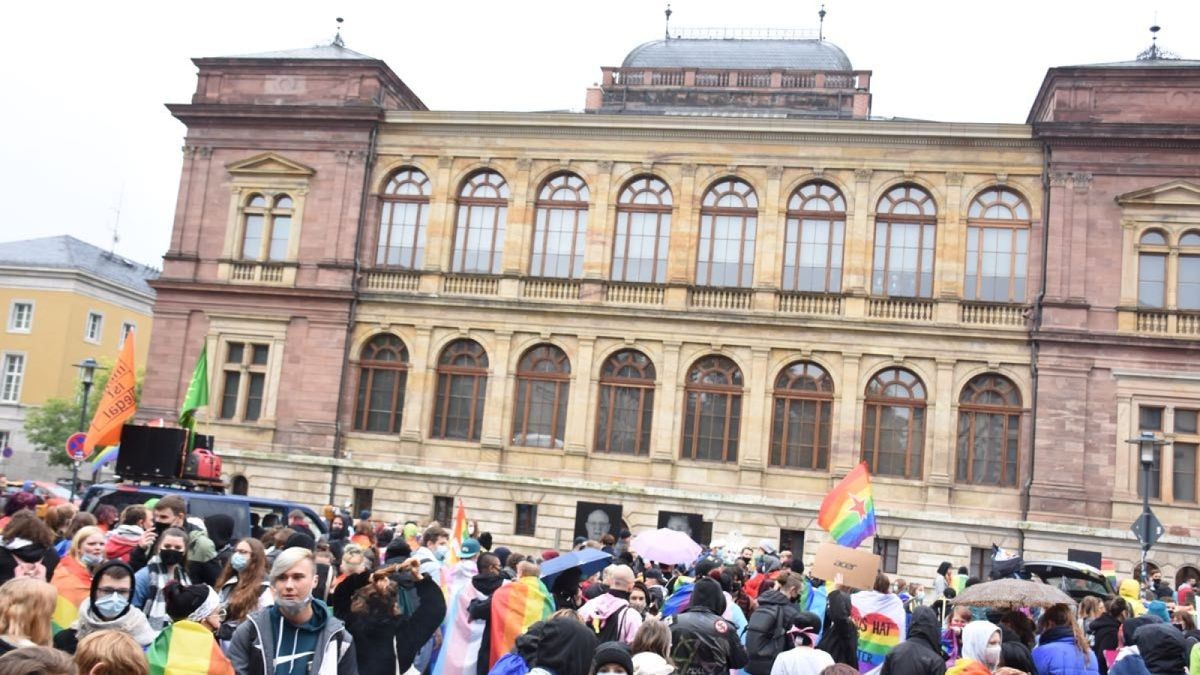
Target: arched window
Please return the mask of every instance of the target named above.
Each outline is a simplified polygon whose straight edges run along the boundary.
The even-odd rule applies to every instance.
[[[615,282],[665,283],[670,229],[671,225],[672,193],[666,183],[653,176],[641,176],[628,182],[618,197],[611,277]]]
[[[473,174],[462,186],[459,195],[451,268],[453,272],[485,274],[498,274],[501,269],[505,235],[507,202],[510,190],[503,178],[494,171],[484,170]]]
[[[426,240],[426,225],[429,211],[430,191],[430,182],[424,173],[414,168],[405,168],[396,172],[385,187],[382,202],[377,258],[377,265],[393,266],[416,271],[422,267]]]
[[[1020,439],[1021,397],[1015,385],[1007,378],[993,374],[982,374],[969,381],[960,394],[957,442],[957,480],[971,484],[1010,487],[1017,486]]]
[[[559,347],[549,344],[541,344],[527,350],[519,361],[516,376],[516,389],[512,441],[513,445],[560,448],[564,447],[566,416],[570,382],[570,363],[565,353]]]
[[[1177,307],[1182,310],[1200,310],[1200,232],[1191,231],[1182,235],[1179,244],[1177,296]]]
[[[930,195],[915,185],[901,185],[892,189],[880,199],[876,214],[872,292],[875,296],[931,297],[933,284],[936,207]]]
[[[816,363],[800,361],[789,365],[777,376],[774,389],[770,463],[774,466],[808,469],[828,469],[829,457],[831,430],[831,412],[834,390],[833,382],[826,371]]]
[[[408,363],[408,352],[400,338],[390,334],[381,334],[372,338],[363,348],[360,354],[358,387],[354,421],[354,430],[385,433],[399,433],[406,386]]]
[[[737,461],[743,379],[741,371],[733,361],[723,356],[709,355],[695,362],[689,371],[685,387],[686,409],[683,432],[682,458],[687,459],[730,462]]]
[[[788,203],[782,290],[821,293],[839,293],[841,286],[845,217],[845,200],[839,191],[828,183],[810,182],[797,189],[790,198]]]
[[[1030,225],[1030,212],[1028,204],[1019,194],[1006,188],[994,187],[983,191],[973,200],[968,210],[967,251],[965,274],[965,297],[969,300],[1022,303],[1027,299],[1026,282]]]
[[[235,495],[248,495],[248,487],[249,489],[248,479],[243,475],[234,475],[231,482],[231,493]]]
[[[287,260],[289,253],[289,242],[293,209],[293,199],[285,194],[278,195],[271,199],[261,194],[253,194],[247,200],[242,210],[243,226],[243,236],[240,257],[244,260],[269,261],[278,261]]]
[[[481,431],[487,381],[488,358],[482,346],[470,339],[458,339],[446,346],[440,354],[436,371],[437,383],[431,437],[445,439],[479,440]]]
[[[601,369],[595,445],[596,452],[620,454],[647,455],[649,451],[656,374],[654,366],[648,357],[636,350],[622,350],[609,357]]]
[[[1150,308],[1165,308],[1166,266],[1169,252],[1165,235],[1157,230],[1148,230],[1140,236],[1138,248],[1138,306]]]
[[[533,236],[530,275],[538,277],[581,278],[586,240],[588,199],[589,195],[588,187],[580,177],[571,173],[561,173],[552,177],[544,183],[538,195]]]
[[[700,214],[700,236],[697,261],[696,284],[702,286],[735,287],[748,287],[752,284],[753,274],[758,203],[754,190],[745,182],[735,178],[727,178],[718,182],[707,191],[702,202]]]
[[[898,368],[888,368],[875,375],[866,387],[862,455],[872,474],[914,478],[921,478],[922,470],[926,393],[922,381],[910,371]]]

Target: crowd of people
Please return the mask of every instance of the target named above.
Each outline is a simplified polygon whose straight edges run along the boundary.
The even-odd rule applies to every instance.
[[[957,592],[978,582],[944,562],[927,585],[878,575],[871,589],[849,589],[840,575],[825,581],[806,574],[802,561],[765,539],[757,545],[733,548],[716,543],[685,564],[661,564],[638,556],[627,530],[593,541],[577,538],[571,551],[512,551],[476,528],[456,542],[440,523],[384,523],[363,512],[356,518],[326,506],[327,534],[319,534],[298,511],[282,523],[234,540],[234,518],[221,514],[189,519],[184,499],[172,495],[144,504],[79,512],[71,505],[44,506],[30,493],[9,496],[0,523],[0,674],[140,674],[488,675],[841,675],[870,671],[885,674],[1175,675],[1200,672],[1200,635],[1195,620],[1194,579],[1173,590],[1156,574],[1144,585],[1127,578],[1112,598],[1088,597],[1076,605],[995,609],[954,604]]]

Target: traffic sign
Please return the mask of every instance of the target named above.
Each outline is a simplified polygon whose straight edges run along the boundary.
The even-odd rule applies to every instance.
[[[1147,548],[1152,547],[1164,533],[1164,527],[1151,510],[1147,509],[1142,515],[1139,515],[1130,528],[1139,541]],[[1149,526],[1147,529],[1147,521]]]
[[[82,432],[77,432],[68,438],[66,444],[66,452],[70,458],[76,461],[82,461],[85,456],[84,447],[86,438],[86,434]]]
[[[3,448],[2,455],[4,459],[12,458],[14,452],[12,448],[7,446]]]

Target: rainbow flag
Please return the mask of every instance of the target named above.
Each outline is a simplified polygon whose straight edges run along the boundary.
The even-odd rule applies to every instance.
[[[55,634],[71,627],[78,617],[80,604],[90,596],[91,577],[86,568],[74,558],[68,555],[62,559],[56,567],[51,582],[58,593],[55,609],[52,615],[52,629]]]
[[[183,620],[167,626],[156,638],[147,652],[150,675],[236,675],[231,663],[222,652],[212,632],[200,624],[189,620]]]
[[[117,460],[120,448],[120,444],[115,444],[107,447],[94,455],[89,465],[89,470],[94,473],[107,464]]]
[[[836,543],[851,548],[856,548],[867,538],[875,534],[876,524],[873,495],[866,463],[862,462],[829,492],[823,500],[818,513],[818,525],[830,533]]]
[[[522,634],[534,623],[548,619],[555,610],[555,604],[550,593],[541,580],[535,577],[522,577],[511,583],[505,584],[495,591],[491,597],[491,639],[489,661],[489,669],[503,656],[514,648],[517,637]]]
[[[690,582],[677,585],[675,592],[670,595],[664,602],[660,615],[663,618],[680,614],[690,606],[690,599],[695,584]]]
[[[466,520],[465,507],[460,499],[449,541],[450,550],[447,554],[444,563],[447,566],[453,565],[459,560],[458,553],[463,541],[467,538],[467,524]]]
[[[874,591],[863,591],[851,595],[852,619],[859,627],[857,649],[860,673],[867,673],[882,666],[885,657],[896,645],[903,641],[906,633],[906,615],[903,602],[896,595],[879,593]]]

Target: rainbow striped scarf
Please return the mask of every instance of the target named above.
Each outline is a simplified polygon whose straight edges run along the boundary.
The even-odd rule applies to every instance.
[[[211,631],[202,625],[191,620],[181,620],[164,628],[147,651],[150,675],[236,675],[231,662],[225,657]]]
[[[494,666],[497,661],[514,647],[517,637],[522,634],[534,623],[548,619],[555,609],[555,604],[550,593],[540,579],[533,577],[522,577],[514,582],[503,585],[491,595],[491,639],[489,661],[489,667]]]

